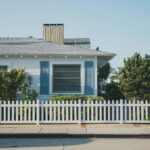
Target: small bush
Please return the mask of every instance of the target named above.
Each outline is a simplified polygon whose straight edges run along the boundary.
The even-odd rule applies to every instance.
[[[76,101],[80,99],[82,101],[89,101],[100,100],[104,100],[103,97],[99,96],[95,97],[89,96],[80,95],[78,96],[55,96],[49,97],[49,100],[52,101],[60,101],[58,100],[63,101]]]
[[[9,101],[16,100],[25,100],[29,99],[34,100],[36,99],[37,95],[36,91],[31,89],[32,79],[32,77],[28,74],[26,73],[24,69],[13,69],[9,70],[5,69],[0,69],[0,89],[3,89],[1,90],[0,91],[0,100],[11,100]]]

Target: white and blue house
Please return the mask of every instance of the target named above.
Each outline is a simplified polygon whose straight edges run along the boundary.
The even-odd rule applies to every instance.
[[[6,67],[11,69],[15,68],[17,69],[24,68],[27,73],[32,76],[33,81],[32,88],[38,92],[39,98],[44,99],[50,96],[57,95],[84,95],[97,96],[97,68],[102,66],[116,55],[108,52],[98,51],[87,48],[82,47],[78,47],[78,45],[65,45],[63,41],[64,41],[64,35],[63,37],[64,28],[62,24],[45,24],[43,28],[43,39],[38,39],[30,37],[28,38],[0,38],[0,67]],[[82,43],[79,42],[81,46]]]

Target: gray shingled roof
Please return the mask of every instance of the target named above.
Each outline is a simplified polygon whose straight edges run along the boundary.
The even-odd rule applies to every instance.
[[[70,46],[62,44],[59,44],[47,42],[41,39],[29,38],[0,38],[0,55],[69,55],[74,56],[78,55],[85,56],[106,56],[113,57],[114,55],[114,54],[107,52],[103,52],[94,50],[90,50],[76,47],[74,46]]]
[[[64,40],[64,44],[76,44],[74,43],[79,44],[90,44],[90,39],[88,38],[65,38]]]

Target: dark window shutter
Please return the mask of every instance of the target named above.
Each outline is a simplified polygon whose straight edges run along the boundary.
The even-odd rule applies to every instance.
[[[43,95],[49,95],[49,62],[47,61],[41,61],[40,64],[40,94]]]
[[[92,61],[85,61],[85,95],[94,95],[94,80],[95,82],[94,77],[94,62]]]

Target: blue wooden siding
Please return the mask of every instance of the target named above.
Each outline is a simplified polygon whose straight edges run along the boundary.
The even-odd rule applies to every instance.
[[[85,92],[84,90],[86,96],[87,95],[94,95],[94,80],[95,82],[94,77],[94,61],[85,61]]]
[[[40,94],[43,95],[48,95],[49,93],[49,62],[47,61],[41,61],[40,64]]]

